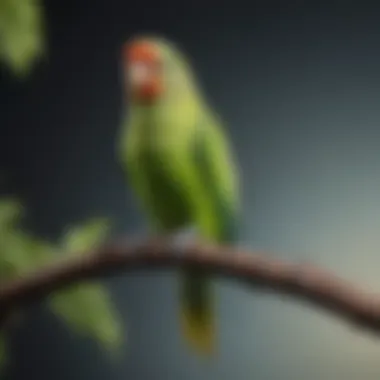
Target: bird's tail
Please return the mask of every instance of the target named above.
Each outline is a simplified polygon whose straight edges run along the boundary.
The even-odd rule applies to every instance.
[[[191,270],[187,269],[182,275],[181,282],[181,288],[180,321],[183,336],[189,346],[202,356],[210,356],[214,353],[215,347],[216,332],[215,301],[212,291],[212,283],[208,275],[197,270]]]
[[[211,356],[215,353],[217,340],[217,334],[216,303],[213,278],[209,276],[206,272],[198,269],[186,269],[182,275],[181,279],[180,312],[180,319],[182,332],[186,341],[195,351],[204,356]],[[225,243],[232,244],[239,240],[238,224],[235,216],[226,212],[223,216],[223,226],[221,236],[215,236],[214,240],[220,243]]]

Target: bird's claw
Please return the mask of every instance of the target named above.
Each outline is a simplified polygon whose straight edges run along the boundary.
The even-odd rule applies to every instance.
[[[181,231],[171,236],[171,239],[170,243],[171,245],[179,255],[183,255],[186,251],[186,250],[190,245],[194,244],[197,235],[195,230],[193,229],[187,229],[182,231]]]

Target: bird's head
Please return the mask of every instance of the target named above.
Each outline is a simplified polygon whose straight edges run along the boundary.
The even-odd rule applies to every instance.
[[[190,69],[181,53],[170,42],[158,37],[136,37],[125,43],[122,48],[122,69],[125,87],[127,91],[131,96],[134,101],[145,103],[153,103],[167,96],[179,96],[190,88],[191,76]]]

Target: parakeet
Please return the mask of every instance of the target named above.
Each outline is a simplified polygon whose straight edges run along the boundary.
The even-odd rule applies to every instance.
[[[162,37],[150,36],[140,36],[127,41],[122,47],[121,69],[124,92],[127,96],[124,116],[117,150],[119,162],[147,217],[152,233],[164,235],[173,234],[188,226],[195,226],[200,239],[213,243],[231,243],[237,240],[239,213],[239,186],[237,166],[227,137],[219,119],[207,103],[188,60],[179,48]],[[180,272],[179,285],[179,318],[181,331],[187,342],[198,354],[207,356],[215,353],[217,336],[215,312],[216,303],[211,278],[200,270],[187,269]]]

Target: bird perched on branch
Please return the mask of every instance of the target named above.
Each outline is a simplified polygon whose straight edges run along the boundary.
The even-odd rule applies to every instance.
[[[131,186],[135,192],[147,217],[152,233],[165,235],[175,233],[188,226],[195,226],[200,238],[205,241],[216,243],[231,243],[237,240],[237,233],[239,208],[238,177],[228,140],[218,117],[208,105],[191,68],[182,52],[169,41],[153,36],[140,36],[126,42],[122,48],[122,69],[123,87],[127,96],[124,118],[118,143],[118,156]],[[210,355],[216,351],[216,336],[215,297],[211,279],[202,271],[189,268],[180,273],[180,325],[185,339],[199,354]]]

